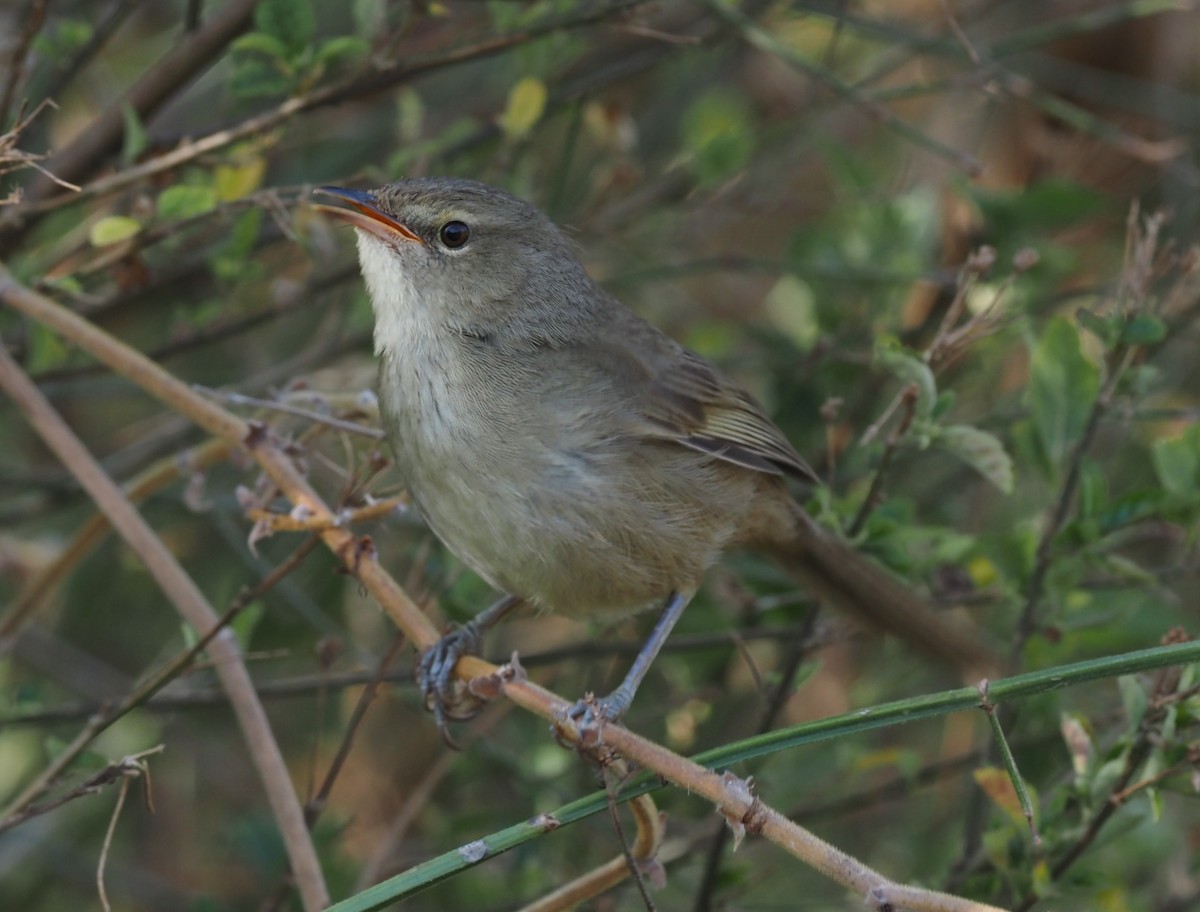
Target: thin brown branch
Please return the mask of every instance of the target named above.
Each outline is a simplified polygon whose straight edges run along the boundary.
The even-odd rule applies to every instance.
[[[892,458],[910,428],[915,417],[919,391],[915,383],[910,383],[901,392],[897,400],[903,410],[900,420],[887,439],[880,461],[872,478],[867,494],[847,532],[851,538],[857,536],[872,513],[881,501],[883,483]]]
[[[552,16],[511,34],[483,40],[421,59],[404,58],[400,61],[288,99],[272,109],[250,117],[233,126],[186,143],[167,153],[85,185],[80,193],[46,198],[46,191],[32,195],[29,203],[9,208],[0,219],[0,232],[13,228],[28,218],[90,197],[112,193],[152,176],[173,170],[204,155],[280,126],[299,114],[324,107],[339,105],[393,89],[422,75],[470,61],[485,59],[553,33],[583,27],[605,21],[636,6],[645,4],[649,0],[617,0],[611,3],[597,5],[573,17]],[[50,162],[52,167],[59,168],[57,157]]]
[[[75,475],[118,532],[143,562],[146,568],[185,620],[199,633],[216,627],[220,618],[159,537],[149,527],[32,382],[0,346],[0,383],[50,448]],[[315,912],[328,904],[328,892],[284,761],[233,636],[218,636],[209,644],[218,675],[226,688],[282,834],[306,909]],[[0,267],[0,297],[12,302],[15,285],[7,273]]]
[[[831,636],[825,633],[809,641],[804,635],[805,625],[771,626],[737,633],[683,634],[672,638],[663,648],[663,654],[705,650],[717,646],[738,645],[738,640],[768,640],[782,644],[805,639],[805,655],[824,647],[847,640],[850,636]],[[340,689],[369,684],[376,671],[356,670],[332,674],[314,673],[257,683],[257,691],[261,699],[306,696],[321,688]],[[633,641],[612,639],[599,641],[590,638],[573,645],[522,655],[521,662],[526,667],[546,666],[580,656],[593,657],[632,656],[639,651],[641,644]],[[0,715],[0,726],[39,724],[82,718],[99,711],[104,707],[94,703],[72,703],[41,709]],[[197,687],[181,691],[155,695],[143,705],[153,710],[164,711],[219,705],[227,701],[225,693],[216,687]],[[413,685],[411,670],[391,670],[381,679],[389,684]]]
[[[634,843],[623,853],[521,908],[520,912],[564,912],[617,886],[633,874],[638,876],[640,887],[642,870],[654,864],[665,835],[664,819],[648,794],[632,799],[630,806],[637,825],[637,833]],[[616,814],[616,806],[610,800],[610,809]],[[611,787],[606,776],[606,787]]]
[[[326,806],[328,798],[349,754],[355,736],[368,708],[373,701],[389,669],[405,643],[404,635],[397,632],[388,650],[380,660],[374,675],[363,690],[347,723],[337,751],[320,785],[305,804],[304,810],[306,822],[311,829]]]
[[[325,504],[284,451],[261,424],[244,421],[200,395],[140,353],[42,295],[21,285],[0,265],[0,300],[56,331],[210,433],[247,448],[280,491],[315,519],[323,518],[332,525],[320,534],[326,544],[376,597],[397,624],[421,650],[436,642],[440,635],[419,608],[373,558],[369,541],[360,541],[352,533],[336,525],[334,512]]]
[[[791,641],[781,664],[778,683],[772,688],[756,729],[757,735],[769,732],[794,691],[794,683],[803,661],[810,653],[810,638],[815,628],[820,611],[817,605],[808,611],[804,621],[805,635]],[[717,831],[710,843],[703,875],[696,893],[696,899],[693,908],[698,912],[707,912],[713,907],[717,891],[717,884],[731,831],[727,826]]]
[[[818,872],[853,891],[873,909],[908,909],[920,912],[999,912],[997,907],[937,892],[899,885],[786,818],[752,794],[747,782],[727,773],[723,775],[703,767],[618,725],[606,725],[598,734],[602,744],[638,766],[654,771],[666,780],[711,802],[731,825],[740,825],[748,835],[761,835]],[[512,669],[501,669],[469,656],[459,661],[459,674],[472,678],[498,679],[503,692],[517,704],[554,722],[560,734],[571,741],[580,740],[581,732],[566,718],[571,704],[527,680]],[[585,736],[585,740],[595,740],[596,732]]]
[[[315,545],[315,539],[311,538],[255,586],[243,590],[213,626],[191,646],[148,677],[118,702],[97,708],[83,729],[70,744],[59,752],[54,759],[0,814],[0,833],[30,818],[54,809],[64,803],[64,798],[36,807],[32,802],[54,785],[71,763],[75,761],[95,738],[132,710],[145,704],[192,664],[213,640],[244,607],[263,595],[300,564]],[[68,793],[65,801],[89,792],[90,778],[76,794]]]
[[[982,174],[983,166],[976,157],[962,150],[949,146],[900,117],[886,106],[863,93],[860,88],[845,82],[824,66],[814,64],[769,32],[759,27],[755,21],[736,7],[728,5],[718,0],[705,0],[704,6],[716,17],[737,31],[746,43],[782,61],[789,66],[817,81],[829,91],[864,111],[882,125],[913,144],[945,159],[971,176]]]
[[[1124,803],[1124,796],[1128,794],[1134,776],[1161,740],[1162,726],[1167,717],[1167,707],[1180,682],[1181,669],[1176,666],[1159,670],[1146,713],[1138,727],[1136,736],[1126,753],[1121,772],[1108,790],[1107,798],[1066,853],[1056,861],[1050,870],[1050,882],[1058,881],[1091,846],[1104,827]],[[1015,912],[1028,912],[1041,898],[1033,892],[1024,897]],[[1181,631],[1173,631],[1163,638],[1164,644],[1187,641],[1188,637]]]
[[[48,107],[54,107],[51,101],[43,100],[26,116],[23,105],[13,126],[6,132],[0,135],[0,177],[25,168],[33,168],[61,187],[77,193],[80,188],[60,179],[46,170],[40,163],[46,156],[24,151],[16,147],[18,142],[34,120]],[[0,207],[14,207],[22,201],[22,192],[18,188],[10,191],[7,197],[0,199]]]
[[[1053,561],[1053,546],[1073,507],[1086,455],[1090,450],[1103,418],[1107,414],[1120,383],[1140,352],[1140,347],[1119,343],[1111,354],[1109,375],[1092,404],[1083,429],[1068,457],[1067,468],[1049,520],[1042,532],[1035,554],[1035,562],[1025,590],[1024,606],[1015,628],[1009,666],[1015,669],[1026,643],[1036,630],[1047,576]],[[1130,212],[1127,257],[1121,278],[1121,288],[1133,299],[1135,307],[1143,305],[1149,292],[1150,272],[1162,217],[1156,216],[1147,220],[1145,234],[1141,233],[1136,205]]]
[[[259,508],[250,508],[245,512],[248,518],[265,527],[267,534],[282,532],[321,532],[336,527],[345,527],[383,517],[405,508],[409,502],[407,496],[397,496],[383,499],[359,508],[338,511],[333,517],[316,517],[292,514],[283,515]]]
[[[27,7],[16,19],[25,25],[13,47],[11,56],[8,62],[6,79],[3,93],[0,97],[0,127],[6,123],[14,100],[20,88],[30,47],[44,23],[48,0],[30,0]]]
[[[369,437],[376,440],[384,440],[384,433],[379,428],[367,426],[340,418],[333,415],[305,408],[286,401],[269,400],[229,391],[213,390],[196,386],[197,391],[218,400],[224,401],[232,405],[249,406],[267,411],[273,411],[304,418],[312,422],[324,425],[334,429]]]
[[[75,182],[87,176],[109,154],[120,145],[125,129],[125,110],[132,109],[142,120],[147,119],[216,60],[230,42],[249,26],[257,0],[231,0],[216,11],[203,27],[188,34],[145,71],[124,94],[96,117],[83,133],[49,160],[46,168],[63,180]],[[54,184],[44,178],[28,187],[30,200],[44,199],[54,188]]]
[[[45,97],[57,99],[76,77],[98,53],[130,14],[141,4],[144,0],[116,0],[111,9],[96,21],[85,44],[74,53],[70,62],[55,76],[45,90]]]
[[[97,865],[97,890],[103,909],[107,912],[111,912],[111,907],[108,900],[105,885],[104,873],[113,836],[132,780],[136,778],[144,778],[148,802],[152,811],[150,768],[145,758],[150,755],[159,753],[164,749],[161,744],[153,748],[124,758],[117,764],[111,764],[110,768],[121,783],[116,803],[106,831]]]
[[[63,550],[31,579],[18,597],[0,617],[0,655],[7,653],[22,628],[44,602],[65,580],[71,571],[107,534],[110,527],[107,517],[99,512],[82,526]],[[215,439],[196,448],[159,461],[123,487],[130,502],[138,502],[179,479],[182,474],[199,472],[227,458],[230,448],[228,441]]]

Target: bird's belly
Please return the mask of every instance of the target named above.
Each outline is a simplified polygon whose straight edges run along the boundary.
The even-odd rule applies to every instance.
[[[559,426],[533,425],[527,416],[504,411],[504,399],[481,403],[447,387],[450,374],[442,370],[424,377],[405,376],[405,382],[381,382],[381,400],[399,470],[427,523],[448,549],[497,589],[529,600],[541,607],[575,615],[630,613],[658,603],[673,591],[695,591],[707,567],[717,558],[754,497],[747,472],[745,490],[716,475],[730,468],[672,443],[598,439],[590,427],[572,439],[573,420]]]
[[[688,549],[689,558],[681,563],[675,544],[654,536],[646,517],[623,516],[605,495],[605,478],[584,477],[563,464],[571,459],[556,453],[554,458],[526,461],[519,480],[464,465],[450,456],[441,461],[437,472],[422,471],[411,478],[412,494],[432,530],[452,552],[497,589],[526,598],[540,607],[575,615],[630,613],[656,603],[675,588],[694,588],[709,561],[697,548]]]

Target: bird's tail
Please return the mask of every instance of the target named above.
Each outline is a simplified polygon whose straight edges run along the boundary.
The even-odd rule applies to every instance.
[[[794,503],[791,520],[793,533],[787,541],[775,541],[768,547],[784,567],[794,572],[819,598],[875,627],[896,635],[916,647],[938,658],[951,662],[969,676],[981,677],[996,673],[1001,664],[986,633],[944,613],[936,611],[911,589],[882,567],[813,521],[800,505]]]

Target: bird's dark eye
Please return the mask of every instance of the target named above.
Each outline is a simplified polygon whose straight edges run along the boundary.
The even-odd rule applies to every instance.
[[[466,223],[456,220],[452,220],[443,225],[438,233],[441,241],[447,248],[454,249],[460,248],[466,244],[470,236],[470,228]]]

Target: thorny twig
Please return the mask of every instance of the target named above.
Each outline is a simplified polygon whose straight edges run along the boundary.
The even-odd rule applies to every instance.
[[[25,168],[33,168],[65,189],[77,192],[81,189],[74,184],[58,178],[40,164],[47,156],[26,152],[16,147],[22,133],[40,113],[48,107],[54,107],[53,102],[43,99],[28,116],[24,116],[24,111],[19,111],[15,125],[0,136],[0,176]],[[13,189],[7,198],[0,199],[0,207],[19,204],[22,198],[20,189]]]
[[[1105,825],[1123,805],[1125,798],[1138,790],[1130,785],[1134,776],[1159,742],[1163,723],[1167,717],[1167,709],[1176,695],[1182,671],[1179,667],[1169,667],[1160,670],[1156,675],[1153,689],[1146,712],[1138,726],[1136,736],[1126,752],[1124,765],[1120,774],[1108,790],[1108,797],[1067,852],[1052,865],[1049,876],[1052,882],[1061,878],[1093,843]],[[1164,644],[1188,642],[1189,638],[1183,630],[1177,629],[1168,633],[1163,639]],[[1014,912],[1025,912],[1033,907],[1040,898],[1035,892],[1024,897]]]
[[[1034,563],[1025,592],[1024,607],[1016,625],[1010,657],[1010,665],[1015,668],[1026,643],[1036,630],[1047,575],[1052,562],[1054,542],[1066,522],[1074,501],[1086,455],[1090,449],[1102,419],[1110,407],[1119,385],[1140,350],[1139,346],[1118,342],[1111,354],[1109,375],[1092,405],[1082,432],[1072,449],[1066,465],[1066,470],[1053,510],[1038,542]],[[1120,278],[1119,294],[1132,313],[1145,306],[1154,272],[1154,261],[1160,229],[1166,217],[1161,214],[1151,216],[1142,224],[1136,204],[1131,210],[1128,223],[1126,263]]]

